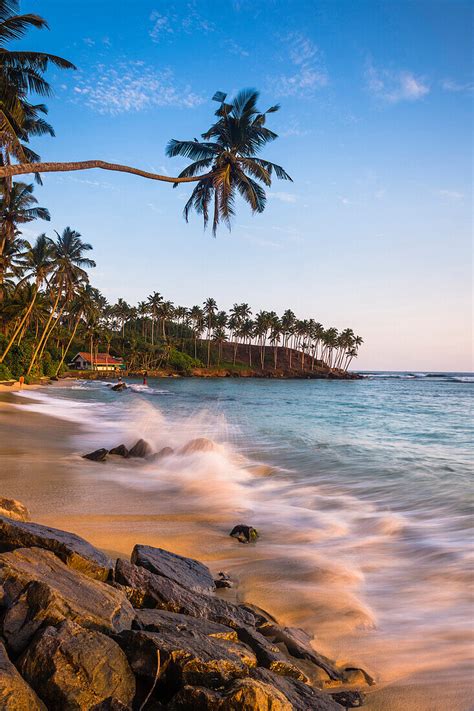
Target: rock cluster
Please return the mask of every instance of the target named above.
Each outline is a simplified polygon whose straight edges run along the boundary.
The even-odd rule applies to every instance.
[[[114,562],[76,535],[48,527],[0,516],[0,607],[0,708],[10,711],[142,710],[251,711],[334,711],[361,706],[364,698],[351,679],[373,682],[363,670],[340,668],[312,648],[309,637],[301,630],[281,627],[273,617],[255,606],[231,603],[216,593],[216,584],[210,570],[200,562],[157,548],[135,545],[130,561],[121,558]]]

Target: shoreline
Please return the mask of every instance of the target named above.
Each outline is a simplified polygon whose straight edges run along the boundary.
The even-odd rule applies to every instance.
[[[249,548],[236,546],[228,537],[228,523],[213,512],[205,515],[184,510],[158,514],[147,492],[140,492],[113,481],[97,480],[93,467],[82,467],[71,441],[78,432],[78,425],[63,419],[22,410],[21,406],[11,408],[7,398],[0,403],[0,427],[16,431],[16,441],[6,456],[10,465],[7,480],[3,477],[1,495],[20,499],[32,509],[32,520],[76,533],[111,555],[128,556],[136,543],[159,546],[179,554],[202,560],[213,569],[229,568],[242,582],[235,592],[244,599],[268,610],[284,624],[298,624],[298,615],[292,615],[287,603],[280,605],[277,598],[285,595],[284,590],[272,594],[270,604],[266,603],[266,588],[258,573],[265,559],[265,543],[259,543],[252,551],[254,572],[249,579],[244,572]],[[411,708],[444,709],[437,705],[437,693],[433,693],[433,682],[414,688],[412,679],[388,684],[381,684],[369,690],[365,709],[399,711]],[[448,688],[449,683],[443,683],[443,703],[450,703],[453,708],[466,710],[470,707],[460,703],[467,698],[467,690]],[[48,432],[54,432],[54,439],[49,438]],[[28,390],[34,390],[39,386],[28,386]],[[329,653],[322,644],[322,653]],[[43,455],[38,458],[38,447]],[[416,695],[416,705],[411,705]],[[358,660],[350,659],[355,665]]]

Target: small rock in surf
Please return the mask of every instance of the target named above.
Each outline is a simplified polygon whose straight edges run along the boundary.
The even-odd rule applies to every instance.
[[[127,387],[125,383],[118,383],[111,388],[112,391],[121,391],[126,389]]]
[[[129,452],[125,445],[121,444],[116,447],[112,448],[109,452],[109,454],[114,455],[121,456],[125,458],[129,458]]]
[[[93,461],[101,462],[105,461],[106,457],[108,453],[108,450],[104,448],[100,448],[90,453],[83,455],[83,458]]]
[[[240,524],[233,528],[229,535],[232,537],[236,538],[242,543],[246,543],[255,542],[259,536],[257,530],[251,526]]]
[[[206,438],[197,438],[190,441],[181,449],[180,454],[188,454],[198,452],[211,451],[215,449],[215,444],[210,439]]]
[[[143,439],[139,439],[133,447],[129,451],[129,456],[132,457],[144,458],[151,454],[151,448],[149,444]]]
[[[216,588],[231,588],[233,587],[233,583],[230,577],[227,573],[223,572],[219,572],[218,575],[217,579],[214,580],[214,585],[215,583]]]

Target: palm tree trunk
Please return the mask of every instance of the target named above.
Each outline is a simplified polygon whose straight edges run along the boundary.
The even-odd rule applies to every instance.
[[[24,163],[0,167],[0,178],[5,178],[19,175],[52,172],[67,172],[92,169],[96,168],[105,170],[129,173],[135,175],[149,179],[169,183],[182,183],[197,182],[203,179],[212,177],[213,173],[202,174],[198,176],[180,177],[172,177],[141,170],[136,168],[125,165],[111,163],[100,160],[88,160],[84,161],[64,162]]]
[[[23,327],[34,305],[37,295],[38,291],[36,288],[34,296],[27,310],[13,334],[5,350],[0,358],[0,363],[2,363]]]
[[[72,334],[69,340],[66,348],[62,356],[61,360],[55,373],[56,378],[64,362],[66,356],[69,350],[76,333],[82,314],[82,312],[80,311],[77,318]]]
[[[35,362],[45,336],[48,330],[59,302],[60,297],[62,290],[62,283],[59,283],[56,299],[47,322],[45,327],[36,347],[31,360],[28,370],[26,374],[28,376],[32,369]]]

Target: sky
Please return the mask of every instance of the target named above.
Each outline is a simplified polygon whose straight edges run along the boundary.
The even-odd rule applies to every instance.
[[[339,329],[350,327],[365,339],[356,366],[361,369],[472,371],[472,72],[472,3],[455,0],[334,0],[317,2],[269,0],[176,1],[144,0],[134,3],[117,0],[21,0],[22,12],[36,12],[47,18],[51,31],[32,30],[16,47],[47,51],[66,57],[77,65],[77,71],[50,70],[48,76],[56,94],[46,102],[57,137],[36,139],[33,146],[44,160],[80,160],[98,158],[176,176],[188,161],[164,156],[167,140],[196,138],[212,124],[217,106],[211,99],[217,89],[231,95],[245,86],[259,89],[261,109],[280,102],[281,110],[270,116],[268,125],[280,135],[262,154],[285,167],[294,182],[274,180],[264,214],[253,216],[246,204],[239,203],[231,233],[222,228],[215,239],[195,214],[187,225],[181,213],[191,189],[103,171],[47,174],[35,195],[51,211],[51,222],[28,225],[27,237],[71,226],[94,246],[91,280],[111,302],[121,297],[134,305],[156,290],[178,305],[191,306],[212,295],[223,309],[245,300],[255,311],[293,309],[299,318],[311,318]]]

